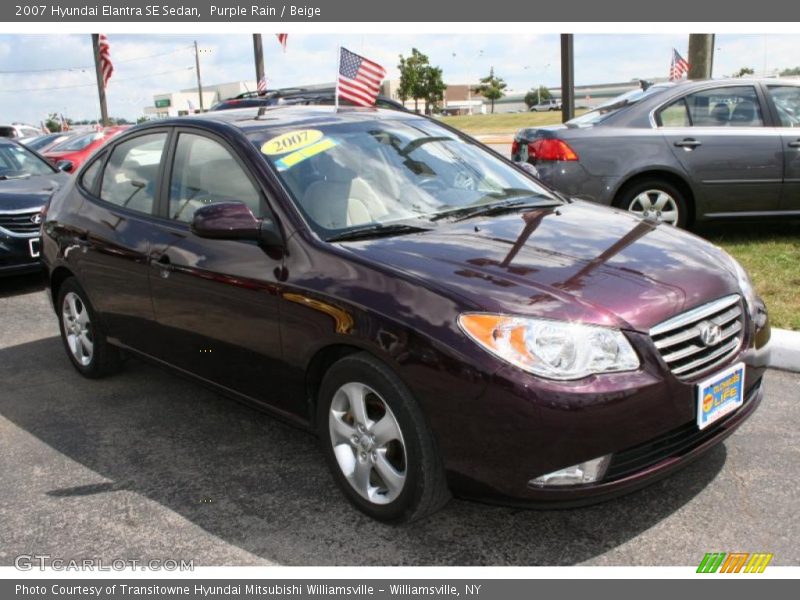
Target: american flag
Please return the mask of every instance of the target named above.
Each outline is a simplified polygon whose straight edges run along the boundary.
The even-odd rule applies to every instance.
[[[669,81],[676,81],[681,79],[685,73],[687,73],[689,68],[689,64],[673,47],[672,59],[670,67],[669,76]]]
[[[380,85],[386,74],[385,69],[379,65],[344,48],[341,48],[338,81],[338,96],[361,106],[373,106],[380,89]]]
[[[278,33],[277,36],[278,40],[282,47],[284,52],[286,51],[287,42],[288,38],[288,33]]]
[[[101,33],[98,38],[98,44],[100,67],[103,79],[103,84],[104,90],[107,86],[108,81],[114,72],[114,68],[110,58],[110,49],[108,39],[106,35]]]
[[[260,78],[257,84],[257,91],[259,95],[262,95],[266,93],[267,89],[267,79],[265,75]]]

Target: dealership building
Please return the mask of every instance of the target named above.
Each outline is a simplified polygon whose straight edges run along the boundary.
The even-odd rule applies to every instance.
[[[200,109],[199,90],[195,87],[173,92],[167,92],[155,95],[151,106],[144,107],[144,114],[152,119],[181,116],[189,114]],[[490,110],[490,102],[473,91],[478,84],[448,84],[439,108],[449,114],[487,114]],[[591,108],[623,93],[640,87],[639,79],[625,82],[575,86],[575,103],[577,107]],[[250,80],[203,86],[203,106],[206,110],[218,102],[256,89],[256,80]],[[524,101],[527,91],[519,92],[511,90],[504,97],[495,101],[494,113],[524,112],[528,109]],[[399,80],[385,80],[382,85],[381,94],[399,101],[398,94]],[[298,86],[310,90],[335,88],[335,82]],[[554,98],[561,98],[561,87],[554,87],[548,89]],[[425,112],[425,101],[421,99],[416,104],[417,109],[421,112]],[[415,110],[415,100],[407,100],[404,104],[409,110]],[[665,81],[664,77],[647,80],[651,82]]]

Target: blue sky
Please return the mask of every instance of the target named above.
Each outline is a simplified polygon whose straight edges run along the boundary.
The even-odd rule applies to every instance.
[[[559,40],[557,35],[459,35],[455,34],[423,35],[298,34],[289,36],[288,50],[284,55],[273,34],[264,34],[265,60],[270,88],[333,81],[336,70],[336,48],[341,44],[384,65],[392,78],[397,77],[398,54],[408,54],[413,46],[430,56],[432,63],[441,67],[447,83],[465,83],[487,74],[492,65],[513,90],[523,91],[541,83],[548,86],[559,85]],[[115,71],[107,90],[110,115],[133,119],[142,114],[142,107],[153,103],[153,95],[195,86],[194,56],[190,46],[195,39],[206,52],[201,56],[201,73],[204,84],[254,79],[252,36],[244,34],[208,35],[133,35],[113,34],[109,36]],[[60,112],[74,119],[95,119],[99,113],[92,62],[90,35],[0,35],[0,120],[38,123],[50,112]],[[689,35],[582,34],[575,37],[576,85],[666,76],[673,46],[685,55]],[[727,76],[745,65],[758,71],[800,66],[800,35],[742,35],[724,34],[716,36],[715,77]]]

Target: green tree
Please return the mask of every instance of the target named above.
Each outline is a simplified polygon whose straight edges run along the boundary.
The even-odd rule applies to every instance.
[[[137,124],[139,124],[144,123],[149,121],[149,118],[146,116],[141,116],[137,118],[136,123]]]
[[[731,76],[734,78],[741,78],[750,75],[754,75],[754,70],[749,67],[742,67],[736,72]]]
[[[442,101],[444,97],[444,93],[447,87],[443,80],[443,73],[440,67],[427,66],[423,71],[422,76],[422,83],[421,87],[422,95],[426,103],[426,113],[430,115],[436,110],[438,110],[438,103]]]
[[[400,72],[400,81],[397,94],[401,101],[404,102],[410,98],[414,99],[414,106],[415,112],[418,112],[418,100],[425,97],[425,72],[429,65],[429,58],[415,48],[412,48],[411,56],[407,58],[400,54],[400,62],[397,67]]]
[[[62,129],[61,121],[59,115],[56,113],[50,113],[45,121],[45,126],[51,133],[60,132]]]
[[[529,109],[540,102],[548,100],[552,98],[552,95],[548,89],[541,84],[538,88],[529,90],[524,97],[524,102]]]
[[[800,66],[797,67],[784,69],[780,72],[780,76],[796,76],[800,75]]]
[[[502,78],[495,76],[493,67],[491,67],[489,76],[488,76],[479,80],[481,84],[475,88],[475,91],[491,102],[491,113],[494,113],[494,109],[495,101],[500,99],[505,95],[504,90],[506,89],[507,85]]]

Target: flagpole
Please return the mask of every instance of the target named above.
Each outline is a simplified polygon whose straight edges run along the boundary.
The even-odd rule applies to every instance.
[[[338,112],[339,106],[339,72],[341,68],[341,46],[338,47],[337,58],[336,85],[335,90],[335,112]]]
[[[105,90],[104,79],[100,62],[99,38],[99,34],[91,34],[92,39],[96,73],[98,91],[102,122],[104,126],[108,126],[109,122],[106,97]]]
[[[259,84],[265,75],[264,60],[262,41],[262,37],[261,34],[253,34],[253,38],[255,62],[256,75],[257,91]]]

